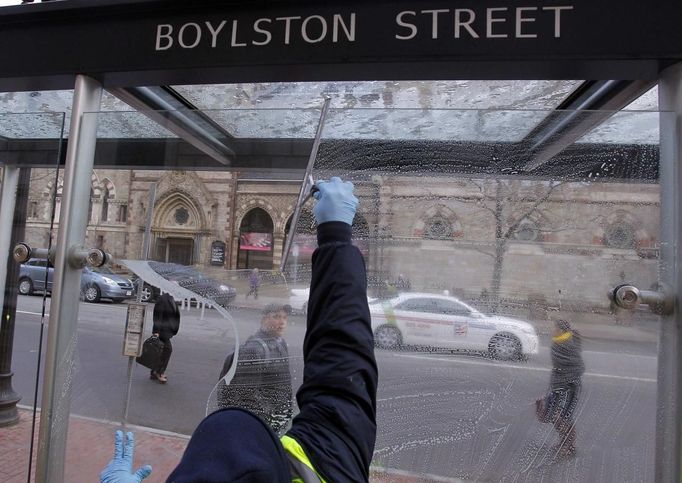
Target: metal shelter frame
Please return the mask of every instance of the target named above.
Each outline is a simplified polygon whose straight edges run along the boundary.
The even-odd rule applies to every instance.
[[[522,8],[510,1],[506,7],[482,5],[473,10],[477,17],[501,20],[497,23],[480,20],[445,37],[439,34],[462,2],[379,1],[370,3],[275,0],[178,2],[151,0],[70,0],[0,10],[0,43],[9,47],[0,52],[0,90],[74,89],[70,134],[65,157],[65,172],[45,368],[36,481],[62,482],[70,398],[69,378],[74,354],[81,270],[69,263],[70,253],[84,244],[90,177],[98,147],[106,155],[106,142],[98,146],[95,116],[82,116],[85,112],[98,112],[103,88],[160,123],[211,160],[213,166],[229,164],[240,150],[239,142],[167,86],[184,83],[310,80],[590,78],[560,108],[567,109],[549,117],[524,139],[534,157],[523,169],[542,173],[548,162],[587,130],[604,121],[607,114],[575,115],[585,109],[618,110],[658,82],[660,110],[675,113],[673,124],[661,117],[660,177],[663,213],[662,255],[662,279],[673,287],[678,301],[682,292],[682,242],[680,187],[682,183],[682,33],[677,22],[682,16],[682,2],[663,2],[654,9],[640,0],[571,1],[549,4],[533,0]],[[656,465],[656,481],[679,481],[681,474],[682,394],[679,309],[663,320],[660,338]],[[251,28],[260,19],[272,27],[267,45]],[[306,18],[321,25],[322,18],[327,30],[305,30]],[[121,38],[138,48],[121,50]],[[529,18],[532,13],[537,30],[530,30]],[[647,34],[656,27],[657,36]]]

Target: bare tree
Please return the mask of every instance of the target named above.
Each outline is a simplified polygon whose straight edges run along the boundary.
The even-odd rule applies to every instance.
[[[550,181],[546,183],[538,181],[532,194],[528,189],[521,189],[517,180],[495,179],[494,193],[487,192],[485,185],[472,180],[472,184],[476,186],[482,195],[477,203],[478,207],[490,214],[494,222],[494,244],[492,252],[479,248],[480,253],[485,253],[493,258],[493,269],[491,282],[492,310],[496,310],[499,305],[504,261],[510,240],[514,239],[519,229],[526,220],[530,222],[540,212],[542,205],[548,201],[557,188],[565,183],[565,181]],[[539,191],[537,187],[543,187]]]

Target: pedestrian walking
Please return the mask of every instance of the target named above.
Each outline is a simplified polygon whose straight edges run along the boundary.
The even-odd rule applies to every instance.
[[[251,272],[249,276],[249,285],[250,289],[246,296],[247,299],[250,295],[254,295],[254,299],[258,299],[258,290],[261,282],[260,279],[259,268],[254,268]]]
[[[178,334],[180,322],[180,313],[177,305],[174,299],[171,295],[165,293],[159,296],[154,306],[153,317],[153,326],[152,333],[158,337],[163,343],[163,348],[157,364],[151,369],[150,378],[164,384],[166,383],[168,379],[165,373],[167,367],[172,353],[172,349],[171,338]]]
[[[543,400],[538,400],[538,416],[541,421],[552,423],[560,438],[559,443],[552,448],[555,455],[562,458],[573,456],[576,451],[576,439],[575,418],[581,390],[581,379],[585,369],[582,354],[581,336],[577,330],[573,329],[567,320],[558,320],[555,324],[554,334],[552,338],[551,352],[552,368],[549,391]]]

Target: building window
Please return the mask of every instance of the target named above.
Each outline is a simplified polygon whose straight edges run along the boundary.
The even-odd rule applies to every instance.
[[[182,225],[184,225],[189,219],[189,214],[187,209],[183,207],[180,207],[175,211],[174,218],[177,224]]]
[[[92,210],[93,206],[94,192],[92,188],[90,190],[90,198],[88,212],[88,222],[89,224],[92,220],[92,215],[93,211]]]
[[[623,249],[631,249],[635,248],[635,230],[628,222],[620,221],[607,226],[605,230],[605,243],[608,247]]]
[[[38,204],[37,202],[33,201],[31,201],[29,207],[29,215],[28,213],[29,218],[37,218]]]
[[[432,218],[425,224],[424,237],[428,239],[450,239],[453,235],[453,231],[451,223],[443,217],[438,216]]]
[[[540,233],[540,231],[537,226],[533,221],[529,220],[523,220],[519,225],[516,230],[513,237],[517,240],[525,242],[533,242],[538,240]]]
[[[106,222],[108,219],[109,205],[109,201],[111,197],[111,193],[107,187],[105,187],[103,192],[102,205],[102,211],[101,220]]]
[[[126,222],[127,220],[127,205],[120,205],[119,208],[117,221],[120,222]]]

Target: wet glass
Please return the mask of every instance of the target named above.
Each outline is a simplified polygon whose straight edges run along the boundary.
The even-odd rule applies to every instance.
[[[263,419],[277,433],[284,434],[297,410],[293,395],[301,382],[304,311],[289,309],[291,282],[279,269],[287,226],[300,185],[298,169],[308,163],[320,112],[319,108],[215,111],[196,113],[160,112],[145,114],[137,112],[89,113],[85,117],[97,117],[98,136],[93,173],[86,246],[101,248],[112,255],[112,261],[83,284],[76,355],[74,361],[70,427],[75,433],[86,417],[93,422],[88,429],[98,441],[112,441],[115,426],[133,429],[138,439],[136,455],[154,466],[153,478],[165,479],[176,465],[189,436],[204,416],[227,406],[249,409]],[[150,338],[158,333],[158,353],[149,366],[131,360],[122,352]],[[143,333],[125,337],[126,323],[130,328],[129,311],[140,305],[145,308]],[[68,463],[64,474],[90,478],[98,478],[93,468]],[[98,472],[108,462],[110,450],[106,447]],[[69,439],[67,453],[82,443]],[[189,118],[194,128],[178,127]],[[157,447],[172,448],[159,454]]]
[[[331,109],[327,117],[321,145],[313,170],[314,181],[337,176],[354,183],[359,206],[353,225],[353,239],[367,261],[368,299],[380,373],[377,415],[379,429],[373,460],[373,477],[380,480],[409,475],[420,481],[592,481],[653,481],[657,402],[658,336],[664,319],[644,306],[631,310],[618,307],[610,292],[623,283],[654,291],[659,285],[659,273],[671,262],[660,257],[659,121],[671,121],[666,113],[650,112],[434,111],[361,109]],[[307,293],[315,232],[303,224],[297,228],[288,273],[296,272],[299,291]],[[309,200],[303,211],[310,212],[314,202]]]
[[[11,255],[14,244],[22,241],[34,249],[45,249],[55,246],[59,220],[54,216],[60,202],[62,186],[59,182],[59,163],[64,154],[65,146],[62,142],[64,121],[64,112],[19,114],[0,113],[0,177],[2,181],[0,209],[2,264],[0,297],[3,301],[3,316],[0,322],[0,449],[4,479],[14,481],[27,481],[35,471],[30,467],[31,455],[35,457],[38,447],[32,443],[37,440],[41,383],[39,376],[39,367],[44,353],[50,304],[49,293],[51,288],[52,270],[46,259],[35,256],[23,263],[14,262]],[[15,402],[19,410],[14,413]]]
[[[666,113],[631,113],[425,109],[330,109],[312,171],[314,181],[337,175],[353,182],[360,204],[353,224],[355,244],[366,259],[369,305],[379,367],[378,424],[372,479],[379,481],[408,475],[422,481],[460,480],[589,481],[597,473],[602,481],[653,481],[658,352],[657,340],[662,318],[643,307],[633,311],[617,308],[608,292],[626,282],[645,289],[656,286],[663,261],[660,254],[659,123]],[[316,235],[311,199],[292,228],[292,219],[320,116],[320,103],[310,109],[243,109],[195,112],[192,121],[203,130],[180,132],[177,113],[98,113],[98,135],[87,242],[113,254],[109,286],[124,295],[87,286],[92,297],[81,302],[70,425],[92,417],[104,442],[124,420],[138,435],[137,460],[154,465],[154,477],[162,479],[173,470],[190,434],[205,415],[225,406],[243,406],[262,417],[277,433],[285,432],[297,410],[292,396],[302,381],[302,352]],[[134,362],[127,407],[128,358],[122,355],[127,312],[139,300],[147,308],[143,340],[152,335],[154,305],[165,292],[176,300],[181,318],[167,366],[148,368]],[[564,382],[552,377],[561,363],[573,371]],[[288,236],[294,236],[286,267],[280,266]],[[99,456],[103,468],[111,455],[107,446]]]

